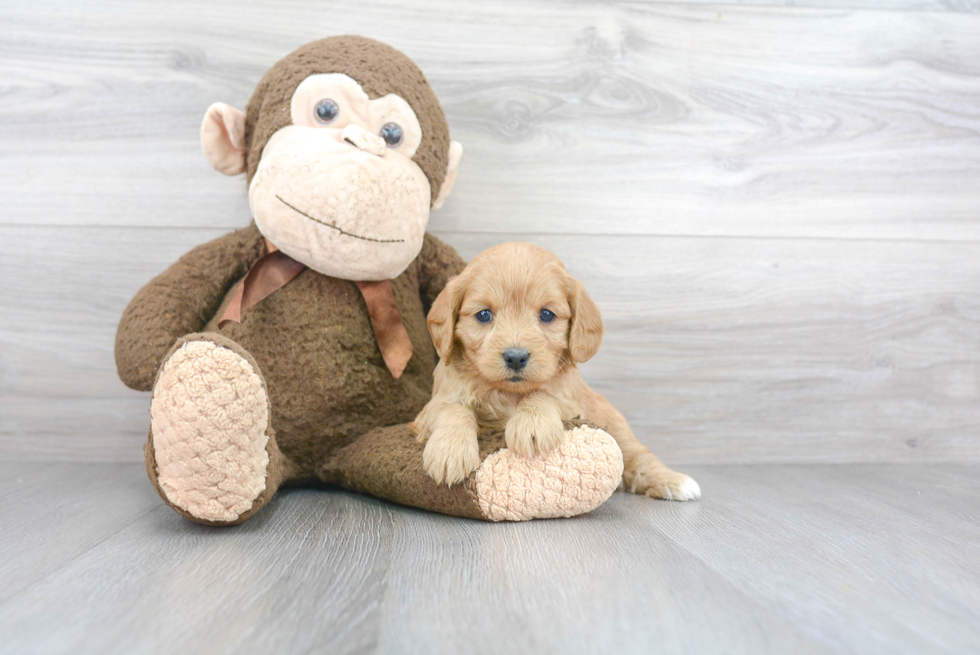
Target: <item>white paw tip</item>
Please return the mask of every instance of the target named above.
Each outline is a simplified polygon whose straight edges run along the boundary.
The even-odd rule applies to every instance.
[[[701,495],[700,485],[692,478],[688,477],[682,484],[675,495],[674,499],[684,501],[689,500],[700,499]]]

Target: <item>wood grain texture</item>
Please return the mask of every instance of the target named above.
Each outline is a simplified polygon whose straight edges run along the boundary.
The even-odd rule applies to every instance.
[[[980,461],[980,349],[980,244],[799,240],[537,235],[530,239],[559,255],[600,304],[608,335],[597,356],[582,367],[586,379],[625,413],[640,438],[671,462],[733,462]],[[149,396],[125,389],[117,378],[112,354],[115,324],[134,291],[190,247],[219,235],[221,230],[154,230],[131,228],[4,227],[0,236],[10,252],[0,261],[0,305],[10,310],[0,329],[0,457],[23,459],[139,460],[147,428]],[[469,258],[500,240],[497,234],[439,233]]]
[[[229,529],[205,528],[184,520],[162,505],[136,465],[80,464],[30,467],[0,462],[0,589],[0,653],[107,652],[255,653],[261,652],[494,653],[967,653],[980,649],[980,537],[977,526],[980,473],[975,466],[701,466],[692,470],[707,494],[700,503],[667,503],[618,493],[592,514],[574,519],[512,524],[487,524],[420,512],[333,490],[288,489],[246,525]],[[74,513],[65,514],[70,487],[77,502]],[[117,521],[109,521],[103,508],[112,504]]]
[[[980,239],[976,210],[980,193],[980,21],[976,14],[803,8],[534,0],[506,5],[437,0],[425,3],[385,2],[295,3],[99,3],[31,3],[6,9],[0,17],[0,76],[6,92],[0,115],[0,178],[5,186],[3,224],[44,224],[211,227],[236,225],[247,212],[242,181],[210,172],[197,144],[198,126],[207,106],[218,99],[242,107],[262,73],[277,59],[312,38],[347,32],[369,34],[403,49],[425,69],[447,111],[454,136],[467,146],[457,190],[432,225],[438,231],[489,231],[512,235],[531,232],[951,239]],[[903,7],[874,0],[877,7]]]
[[[899,11],[915,11],[980,13],[980,3],[976,0],[720,0],[673,0],[668,4],[701,4],[721,6],[728,5],[759,6],[840,9],[861,9]]]
[[[980,20],[976,0],[808,0],[718,4],[533,0],[514,4],[398,1],[238,3],[44,2],[8,4],[0,13],[0,187],[4,200],[0,237],[0,459],[136,461],[146,432],[148,399],[121,386],[114,372],[112,345],[117,317],[138,287],[191,247],[249,221],[243,179],[222,177],[207,166],[196,139],[203,110],[218,99],[241,107],[270,63],[309,39],[345,32],[369,34],[405,50],[427,72],[466,151],[457,189],[430,227],[469,257],[495,242],[517,239],[537,242],[559,254],[599,301],[609,332],[599,356],[583,368],[588,380],[625,412],[640,437],[672,463],[980,461],[980,257]]]
[[[130,464],[95,466],[59,463],[24,463],[16,465],[5,464],[0,482],[0,535],[0,604],[6,603],[50,574],[71,563],[81,552],[98,546],[150,511],[158,511],[160,503],[154,493],[146,494],[147,481],[145,472]],[[55,534],[69,535],[69,538],[51,538]]]

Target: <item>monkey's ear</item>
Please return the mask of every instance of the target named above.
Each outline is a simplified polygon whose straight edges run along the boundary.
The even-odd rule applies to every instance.
[[[245,113],[224,103],[214,103],[208,109],[203,120],[200,133],[202,149],[210,164],[217,170],[227,175],[235,175],[245,171]]]
[[[577,363],[585,362],[593,357],[601,344],[603,329],[601,314],[598,307],[585,290],[582,284],[569,276],[569,299],[572,312],[568,343],[569,351],[573,360]]]
[[[455,326],[458,320],[463,294],[464,285],[463,274],[451,280],[437,297],[430,310],[427,319],[427,324],[433,343],[440,358],[443,362],[448,362],[452,356],[455,333]]]
[[[435,201],[431,207],[435,210],[440,209],[448,196],[454,185],[460,160],[463,152],[463,147],[459,142],[453,141],[450,146],[449,153],[449,160],[445,177]]]

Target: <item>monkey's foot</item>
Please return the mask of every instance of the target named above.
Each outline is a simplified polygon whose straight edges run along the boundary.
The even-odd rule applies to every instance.
[[[623,471],[622,452],[613,438],[604,431],[585,424],[567,430],[558,447],[547,453],[526,457],[505,448],[490,454],[474,474],[472,488],[483,515],[490,521],[520,521],[541,518],[571,517],[591,511],[607,500],[619,485]]]
[[[564,440],[548,453],[524,457],[506,448],[503,430],[489,431],[479,435],[481,464],[463,483],[450,485],[437,482],[426,472],[423,463],[423,445],[408,424],[378,428],[362,436],[330,457],[318,471],[321,480],[402,504],[451,515],[491,521],[521,521],[539,518],[567,517],[589,512],[607,500],[619,485],[623,474],[623,458],[620,448],[608,433],[578,421],[565,422]]]
[[[217,334],[195,334],[183,338],[172,348],[156,380],[151,403],[151,428],[146,450],[148,473],[164,500],[181,514],[201,523],[223,525],[241,523],[268,502],[281,480],[281,459],[270,424],[270,406],[265,384],[257,365],[239,345]]]

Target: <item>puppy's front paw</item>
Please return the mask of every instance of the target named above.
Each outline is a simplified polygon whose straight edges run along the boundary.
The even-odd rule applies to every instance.
[[[632,493],[645,495],[649,497],[677,501],[685,501],[699,499],[701,495],[701,491],[697,482],[689,476],[663,467],[629,468],[624,472],[624,487]]]
[[[509,449],[520,455],[529,457],[539,453],[546,453],[554,449],[561,441],[564,435],[564,428],[559,415],[552,416],[540,414],[526,410],[518,409],[510,418],[505,427],[505,441]]]
[[[427,473],[438,483],[446,483],[450,485],[461,482],[480,465],[479,447],[476,432],[462,428],[436,428],[426,443],[423,453],[423,466]]]

